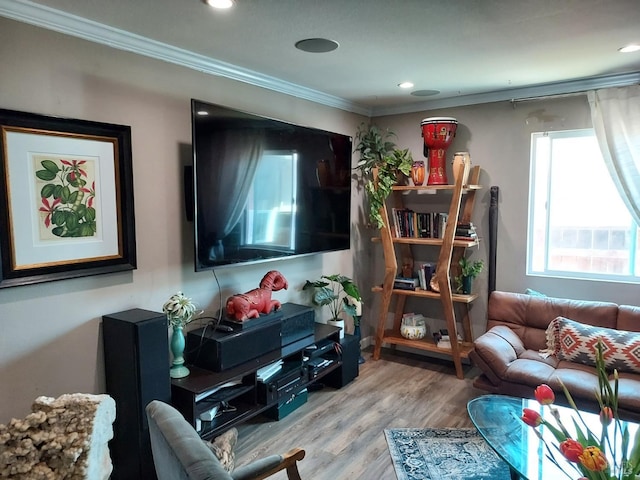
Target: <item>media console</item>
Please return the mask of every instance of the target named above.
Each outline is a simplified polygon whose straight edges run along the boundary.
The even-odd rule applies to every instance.
[[[219,372],[193,366],[189,367],[191,372],[188,377],[171,380],[171,391],[172,403],[194,427],[203,439],[210,439],[234,426],[262,413],[271,418],[281,419],[306,401],[307,386],[320,381],[329,387],[340,388],[358,376],[358,341],[353,335],[345,335],[343,339],[339,338],[340,328],[317,323],[313,326],[312,334],[233,367]],[[274,365],[278,370],[276,374],[261,380],[263,371]]]

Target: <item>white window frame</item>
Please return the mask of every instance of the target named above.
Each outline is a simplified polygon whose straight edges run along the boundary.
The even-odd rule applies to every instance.
[[[551,233],[549,227],[549,209],[545,207],[550,203],[551,167],[551,148],[549,143],[548,152],[541,152],[537,150],[542,143],[537,140],[547,136],[551,142],[556,139],[584,136],[596,136],[593,129],[574,130],[532,133],[531,140],[530,178],[528,214],[527,253],[526,265],[527,269],[526,275],[557,278],[569,278],[613,282],[640,283],[640,263],[637,257],[640,253],[638,238],[638,229],[631,218],[632,225],[636,227],[631,229],[629,247],[628,246],[630,270],[629,275],[621,274],[566,270],[554,270],[549,267],[549,240]],[[543,238],[535,239],[536,225],[540,225],[543,221]],[[538,158],[547,163],[540,165],[535,165]],[[541,198],[543,194],[544,207],[540,206]]]

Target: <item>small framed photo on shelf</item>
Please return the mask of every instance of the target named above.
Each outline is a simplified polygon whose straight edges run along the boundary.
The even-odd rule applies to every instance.
[[[131,131],[129,126],[45,116],[37,114],[0,109],[0,288],[136,269],[136,256],[131,147]]]

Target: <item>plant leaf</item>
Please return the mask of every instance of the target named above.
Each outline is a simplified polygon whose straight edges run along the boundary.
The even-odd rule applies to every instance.
[[[54,173],[54,177],[60,170],[60,169],[56,163],[50,160],[43,160],[41,163],[42,167],[49,172]]]

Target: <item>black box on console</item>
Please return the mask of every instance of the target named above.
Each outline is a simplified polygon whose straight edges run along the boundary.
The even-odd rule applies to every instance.
[[[315,313],[312,307],[291,303],[283,303],[279,312],[282,312],[282,334],[281,345],[284,346],[306,337],[314,334]]]
[[[281,327],[282,323],[278,315],[272,322],[262,324],[254,328],[228,332],[215,330],[210,326],[194,330],[188,332],[186,340],[186,359],[187,363],[218,372],[232,368],[270,352],[281,348]]]

